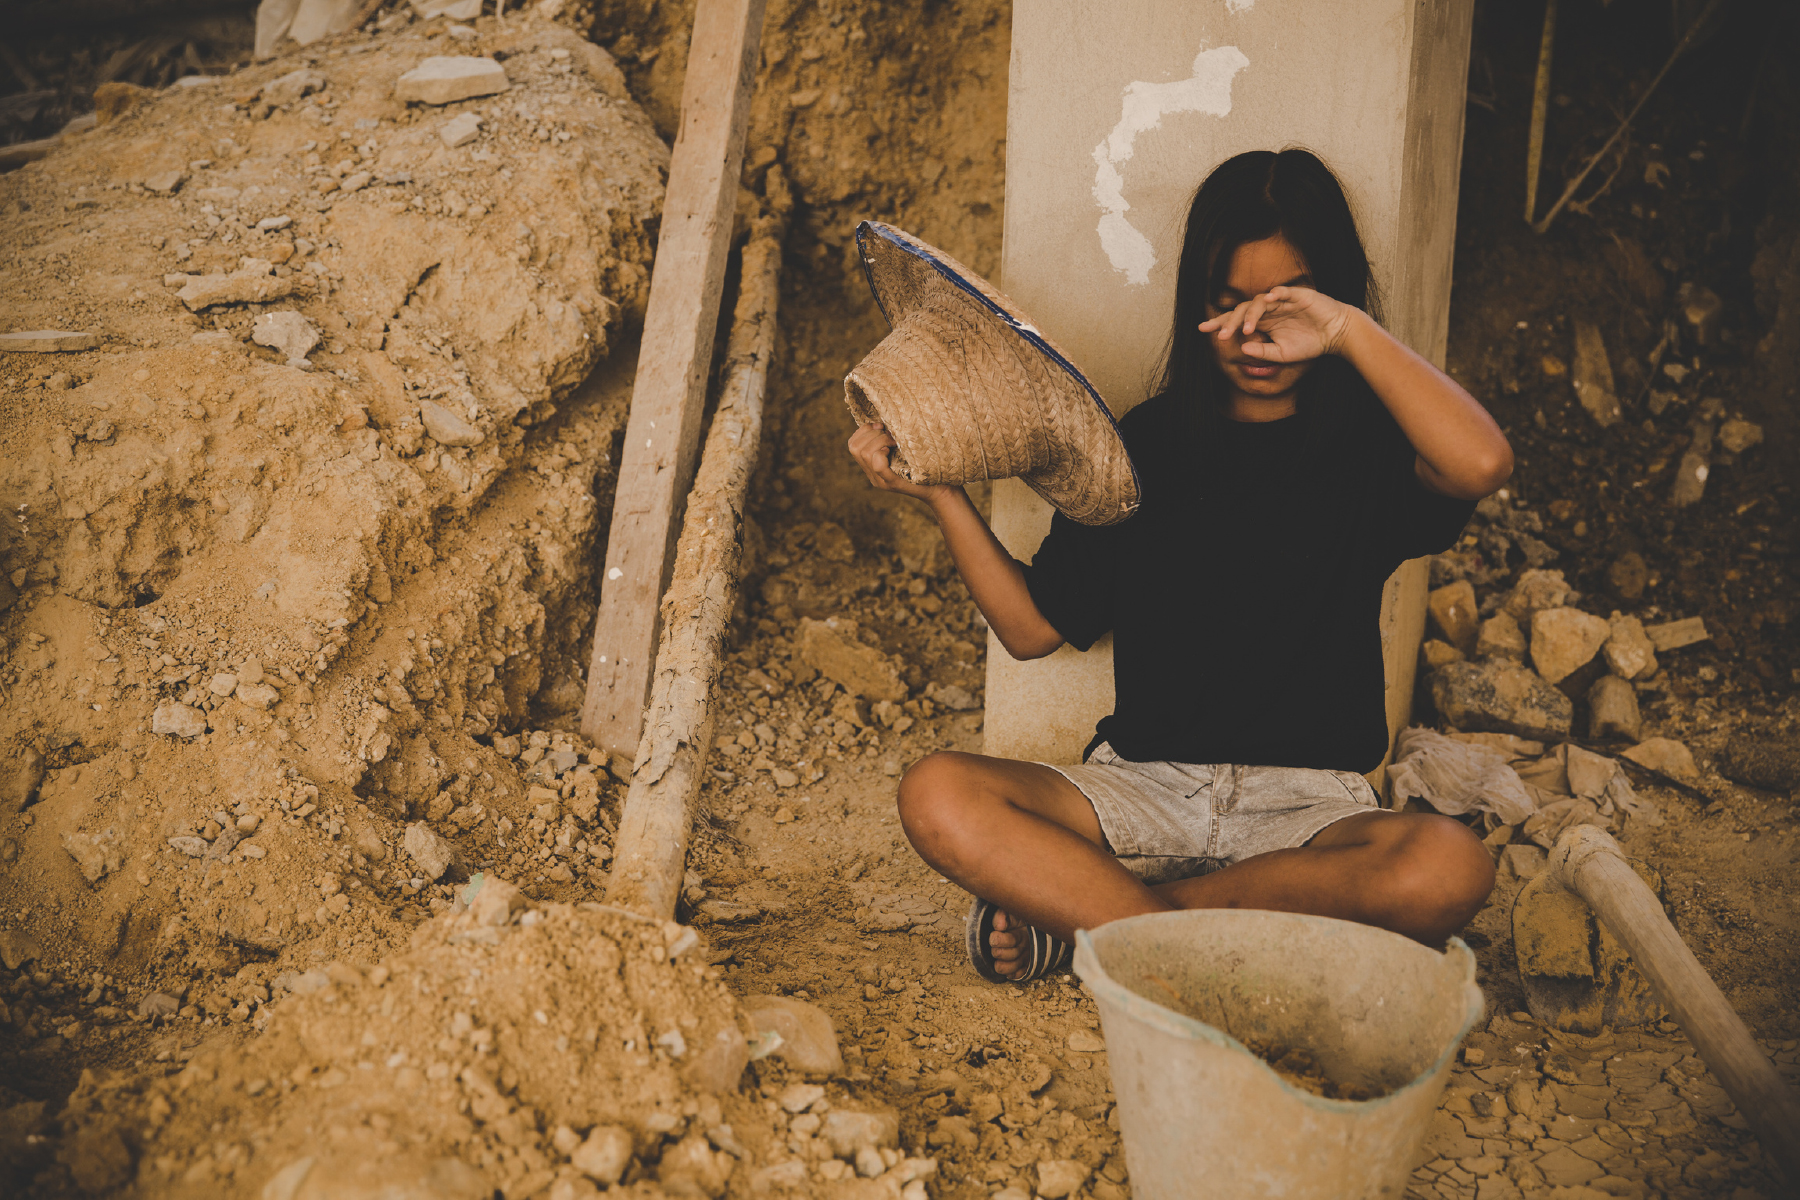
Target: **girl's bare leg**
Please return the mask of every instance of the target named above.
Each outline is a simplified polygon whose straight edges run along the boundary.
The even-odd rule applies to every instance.
[[[904,776],[899,789],[899,814],[910,841],[925,860],[961,887],[1003,908],[989,945],[1002,975],[1017,971],[1024,941],[1019,927],[1034,926],[1068,941],[1076,928],[1093,928],[1120,917],[1185,908],[1226,907],[1302,912],[1371,924],[1437,946],[1474,916],[1493,885],[1493,864],[1486,847],[1463,825],[1444,816],[1370,813],[1343,819],[1324,830],[1306,846],[1259,855],[1205,876],[1149,888],[1109,853],[1091,803],[1065,776],[1039,764],[944,751],[921,760]]]

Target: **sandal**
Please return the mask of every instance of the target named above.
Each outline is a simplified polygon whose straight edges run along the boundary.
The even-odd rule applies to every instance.
[[[1029,967],[1022,975],[1009,978],[996,971],[988,942],[999,907],[976,896],[966,919],[966,945],[971,964],[980,976],[989,982],[1024,984],[1041,978],[1066,965],[1073,950],[1069,944],[1035,928],[1029,928],[1030,940]]]

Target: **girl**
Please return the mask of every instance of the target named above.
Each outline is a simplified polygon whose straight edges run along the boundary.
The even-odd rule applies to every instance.
[[[1113,634],[1117,708],[1101,722],[1082,765],[1061,767],[943,751],[921,760],[901,780],[898,810],[909,839],[927,863],[977,897],[969,921],[970,958],[985,978],[1029,981],[1063,964],[1074,930],[1141,913],[1208,906],[1301,912],[1369,923],[1436,946],[1467,922],[1490,893],[1494,872],[1488,851],[1466,826],[1443,816],[1382,811],[1362,774],[1378,765],[1387,748],[1378,612],[1384,581],[1403,560],[1448,548],[1480,499],[1509,478],[1512,452],[1491,417],[1465,390],[1383,330],[1374,317],[1368,262],[1341,186],[1317,156],[1295,149],[1244,153],[1217,167],[1195,193],[1185,228],[1170,343],[1159,392],[1119,422],[1142,487],[1139,511],[1118,526],[1083,526],[1058,515],[1031,564],[1016,562],[992,535],[960,486],[914,486],[889,468],[894,441],[878,423],[858,428],[849,449],[874,486],[928,503],[970,592],[1008,654],[1026,660]]]

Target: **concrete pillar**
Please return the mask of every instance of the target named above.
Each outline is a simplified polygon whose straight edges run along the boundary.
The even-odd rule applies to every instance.
[[[1213,166],[1242,151],[1301,145],[1321,155],[1346,187],[1372,260],[1390,331],[1441,366],[1444,355],[1473,0],[1197,0],[1014,0],[1001,287],[1073,356],[1118,414],[1145,398],[1169,332],[1180,235],[1191,193]],[[988,754],[1060,762],[1074,761],[1114,702],[1110,637],[1083,654],[1066,647],[1044,660],[1018,664],[990,634],[985,735]],[[1410,709],[1414,670],[1424,624],[1425,563],[1406,563],[1388,582],[1381,618],[1391,739]],[[1049,507],[1015,479],[995,484],[992,525],[1012,554],[1029,560],[1049,526]]]

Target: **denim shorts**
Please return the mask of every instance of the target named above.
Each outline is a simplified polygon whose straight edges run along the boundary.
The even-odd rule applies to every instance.
[[[1071,781],[1092,804],[1110,849],[1129,870],[1151,884],[1204,874],[1268,851],[1303,846],[1327,826],[1350,816],[1384,811],[1368,781],[1355,772],[1291,767],[1129,761],[1121,758],[1103,741],[1080,766],[1046,764]]]

